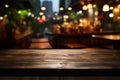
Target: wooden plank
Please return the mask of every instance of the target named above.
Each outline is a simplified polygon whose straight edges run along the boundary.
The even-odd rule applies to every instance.
[[[36,49],[37,50],[33,49],[9,49],[7,50],[3,49],[5,50],[0,50],[0,76],[22,76],[20,75],[27,76],[33,75],[42,76],[79,76],[101,76],[112,76],[112,75],[116,76],[116,75],[118,76],[120,72],[120,52],[119,50],[115,50],[97,49],[40,49],[42,50]]]
[[[58,69],[87,69],[85,68],[92,69],[108,69],[113,68],[117,69],[120,68],[120,62],[119,64],[120,58],[120,51],[118,50],[114,50],[96,49],[71,49],[73,50],[67,49],[62,49],[58,50],[52,49],[47,50],[45,49],[41,50],[27,49],[17,50],[19,49],[12,49],[10,50],[0,50],[0,68],[41,68]]]
[[[44,77],[42,76],[40,77],[1,77],[0,80],[120,80],[120,77],[118,76],[111,76],[113,77],[105,76],[86,76],[88,77],[83,76],[73,77],[75,76],[65,77],[67,76],[60,77],[54,76],[52,77],[48,76]]]

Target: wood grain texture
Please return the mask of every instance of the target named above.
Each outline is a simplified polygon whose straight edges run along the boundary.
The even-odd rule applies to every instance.
[[[42,50],[34,49],[11,49],[7,50],[3,49],[5,50],[0,50],[0,69],[6,68],[19,69],[29,68],[36,69],[34,68],[45,69],[78,69],[120,69],[120,52],[119,50],[115,50],[97,49],[64,49],[40,49]]]
[[[120,77],[104,77],[106,76],[102,77],[104,76],[100,77],[95,77],[97,76],[91,77],[86,76],[88,77],[72,77],[74,76],[68,77],[32,77],[28,76],[30,77],[4,77],[0,78],[0,80],[120,80]]]

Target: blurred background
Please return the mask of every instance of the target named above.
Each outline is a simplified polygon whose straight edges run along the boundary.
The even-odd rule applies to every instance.
[[[75,32],[80,33],[102,33],[100,32],[107,33],[113,33],[120,32],[120,1],[118,0],[1,0],[0,3],[0,40],[2,47],[0,48],[17,48],[18,44],[20,45],[19,40],[18,42],[17,40],[22,39],[19,37],[22,37],[26,35],[30,35],[31,39],[29,38],[25,40],[21,40],[27,45],[21,45],[22,46],[28,46],[24,48],[28,48],[31,44],[31,40],[34,42],[38,42],[40,41],[45,42],[51,39],[45,34],[50,32],[55,34]],[[53,47],[47,43],[46,43],[48,45],[48,49],[49,48]],[[23,34],[23,33],[27,31],[30,33]],[[16,43],[17,44],[12,43],[15,42],[16,41]],[[14,46],[12,45],[13,44],[14,44]]]

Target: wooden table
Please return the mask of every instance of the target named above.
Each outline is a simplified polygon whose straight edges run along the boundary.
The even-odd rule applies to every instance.
[[[106,40],[112,41],[112,43],[114,47],[114,49],[119,49],[120,47],[120,34],[115,34],[117,35],[113,34],[115,35],[110,34],[112,35],[92,35],[93,38],[105,39]]]
[[[101,43],[104,44],[104,45],[109,44],[109,41],[110,41],[111,44],[111,39],[104,39],[103,41],[103,36],[106,35],[110,36],[113,35],[120,35],[120,33],[107,33],[109,32],[105,33],[107,32],[95,33],[70,33],[66,34],[68,33],[64,33],[56,34],[58,33],[47,32],[46,34],[48,37],[50,43],[52,47],[52,48],[59,49],[64,49],[65,44],[74,43],[82,44],[80,43],[90,46],[97,46],[95,45],[100,46],[101,45],[102,47]],[[94,37],[95,38],[94,34],[95,35],[96,35],[97,38],[99,38],[97,36],[102,36],[101,40],[100,37],[99,39],[94,39],[93,40],[93,35]],[[113,39],[112,41],[116,43],[117,42],[118,44],[119,40],[118,39],[116,40]],[[99,42],[100,40],[101,42],[100,44]],[[104,41],[108,41],[108,42],[106,42]]]
[[[28,49],[30,46],[32,39],[32,31],[27,30],[27,31],[24,32],[24,33],[17,35],[16,34],[13,41],[14,41],[13,45],[14,44],[12,48],[13,49]]]
[[[115,70],[115,72],[113,73],[111,72],[111,68],[112,69],[120,69],[120,52],[119,50],[115,50],[97,49],[71,49],[73,50],[67,49],[47,49],[43,50],[25,49],[20,50],[16,49],[13,49],[9,50],[0,50],[0,74],[3,75],[19,75],[26,74],[26,75],[30,74],[35,75],[35,74],[40,75],[64,75],[65,72],[65,75],[105,75],[113,75],[113,74],[118,75],[117,72],[119,72],[120,70]],[[107,71],[103,69],[105,69],[110,70],[110,71]],[[3,73],[1,72],[5,72],[5,74]],[[97,70],[94,70],[95,69]]]
[[[26,30],[28,31],[24,31],[26,32],[20,34],[16,34],[13,38],[6,38],[2,40],[0,40],[0,49],[28,49],[31,43],[32,39],[32,31]]]
[[[91,34],[87,34],[73,33],[60,33],[60,34],[48,32],[46,34],[48,37],[50,43],[52,47],[52,48],[57,49],[62,49],[66,48],[66,46],[65,48],[66,44],[71,43],[78,43],[78,45],[81,41],[81,38],[86,38],[87,36],[87,38],[91,37]]]

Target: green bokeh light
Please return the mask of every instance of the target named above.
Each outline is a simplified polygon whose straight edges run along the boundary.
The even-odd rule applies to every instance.
[[[19,10],[18,13],[21,17],[21,18],[25,18],[27,16],[28,12],[27,10]]]

